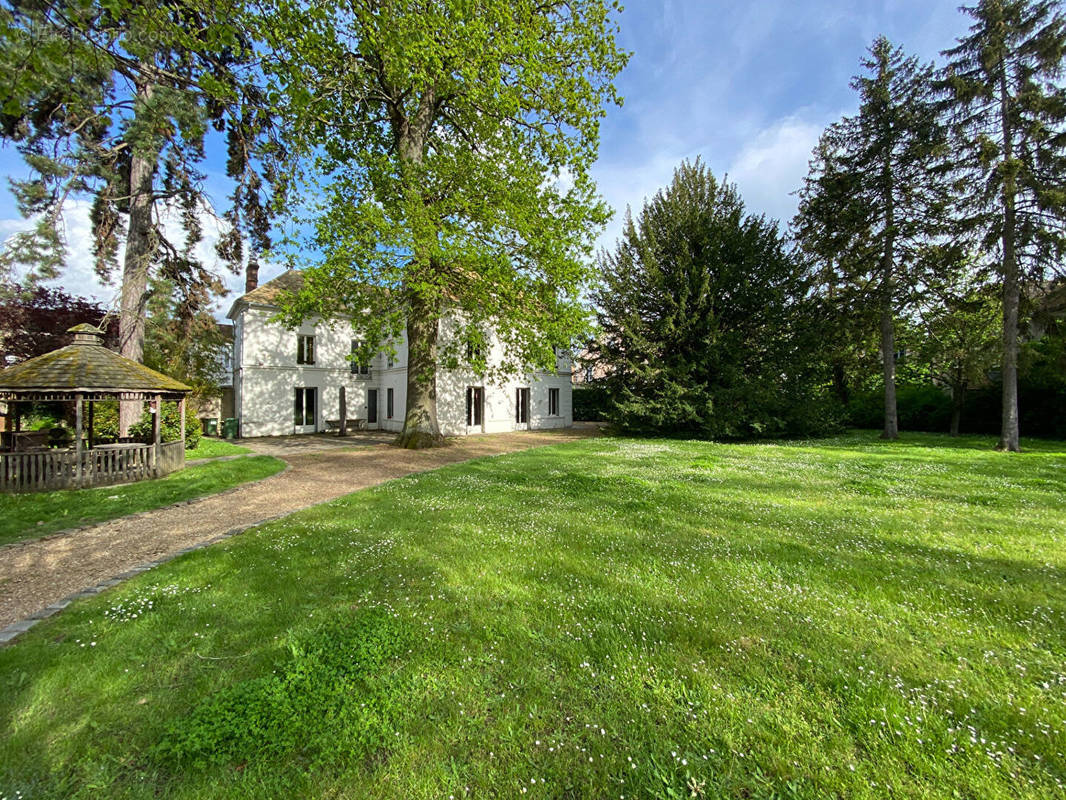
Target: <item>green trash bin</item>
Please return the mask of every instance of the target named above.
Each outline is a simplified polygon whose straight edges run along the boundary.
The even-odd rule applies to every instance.
[[[204,435],[211,437],[218,437],[218,419],[214,418],[208,418],[204,420]]]
[[[227,439],[233,439],[237,438],[238,432],[237,418],[225,418],[223,425],[223,436]]]

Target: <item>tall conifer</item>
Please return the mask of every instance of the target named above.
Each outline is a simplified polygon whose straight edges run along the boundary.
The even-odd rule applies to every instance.
[[[943,53],[950,60],[940,75],[954,138],[960,229],[993,257],[1002,285],[1002,425],[998,449],[1019,450],[1019,419],[1017,386],[1020,286],[1026,280],[1041,281],[1066,253],[1066,94],[1061,85],[1066,38],[1066,25],[1057,3],[1050,0],[984,0],[962,10],[974,20],[968,35],[958,40],[957,46]]]
[[[883,438],[897,438],[895,320],[909,304],[924,244],[941,229],[946,196],[936,163],[943,152],[943,138],[931,94],[932,68],[907,55],[882,36],[875,40],[862,64],[865,73],[854,78],[851,85],[860,95],[860,113],[832,125],[822,137],[804,188],[795,225],[801,244],[825,264],[825,282],[850,303],[877,310],[885,396]]]

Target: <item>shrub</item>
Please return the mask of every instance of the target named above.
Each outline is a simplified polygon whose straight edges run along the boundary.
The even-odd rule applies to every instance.
[[[166,443],[180,440],[180,421],[177,402],[164,402],[161,423],[161,440]],[[195,449],[202,436],[201,424],[193,408],[187,404],[185,415],[185,431],[186,441],[185,446],[187,450]],[[150,408],[146,407],[140,421],[130,427],[130,436],[146,441],[153,441],[153,416]],[[116,411],[116,431],[117,429],[117,409]]]
[[[610,403],[609,394],[606,385],[588,384],[574,387],[572,392],[573,404],[573,420],[578,421],[602,421],[606,419]]]

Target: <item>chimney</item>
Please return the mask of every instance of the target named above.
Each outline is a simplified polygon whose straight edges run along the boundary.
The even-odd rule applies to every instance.
[[[246,269],[246,273],[245,294],[249,293],[256,289],[258,284],[258,277],[259,267],[256,253],[253,251],[250,256]]]

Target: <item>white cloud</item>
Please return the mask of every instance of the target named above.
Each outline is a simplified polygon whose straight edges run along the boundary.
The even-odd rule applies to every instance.
[[[118,310],[120,298],[121,268],[125,245],[120,245],[118,256],[119,268],[108,282],[102,281],[95,271],[93,255],[93,238],[90,219],[91,202],[82,200],[68,201],[64,208],[62,233],[66,247],[66,266],[61,276],[44,284],[61,288],[73,295],[91,298],[109,310]],[[244,292],[244,274],[233,274],[216,256],[215,247],[220,235],[225,229],[225,223],[206,211],[201,216],[203,238],[194,249],[195,257],[222,279],[228,293],[216,299],[212,311],[221,320],[234,299]],[[185,240],[180,225],[180,217],[177,211],[167,210],[163,218],[165,228],[172,241],[181,243]],[[0,219],[0,237],[6,239],[13,234],[31,227],[31,223],[21,218]],[[284,271],[283,265],[260,261],[259,283],[266,282]]]
[[[794,193],[800,188],[807,173],[811,154],[824,128],[834,117],[813,122],[794,115],[779,120],[761,131],[736,154],[728,170],[729,180],[736,183],[749,212],[768,215],[786,226],[796,210],[797,199]]]

